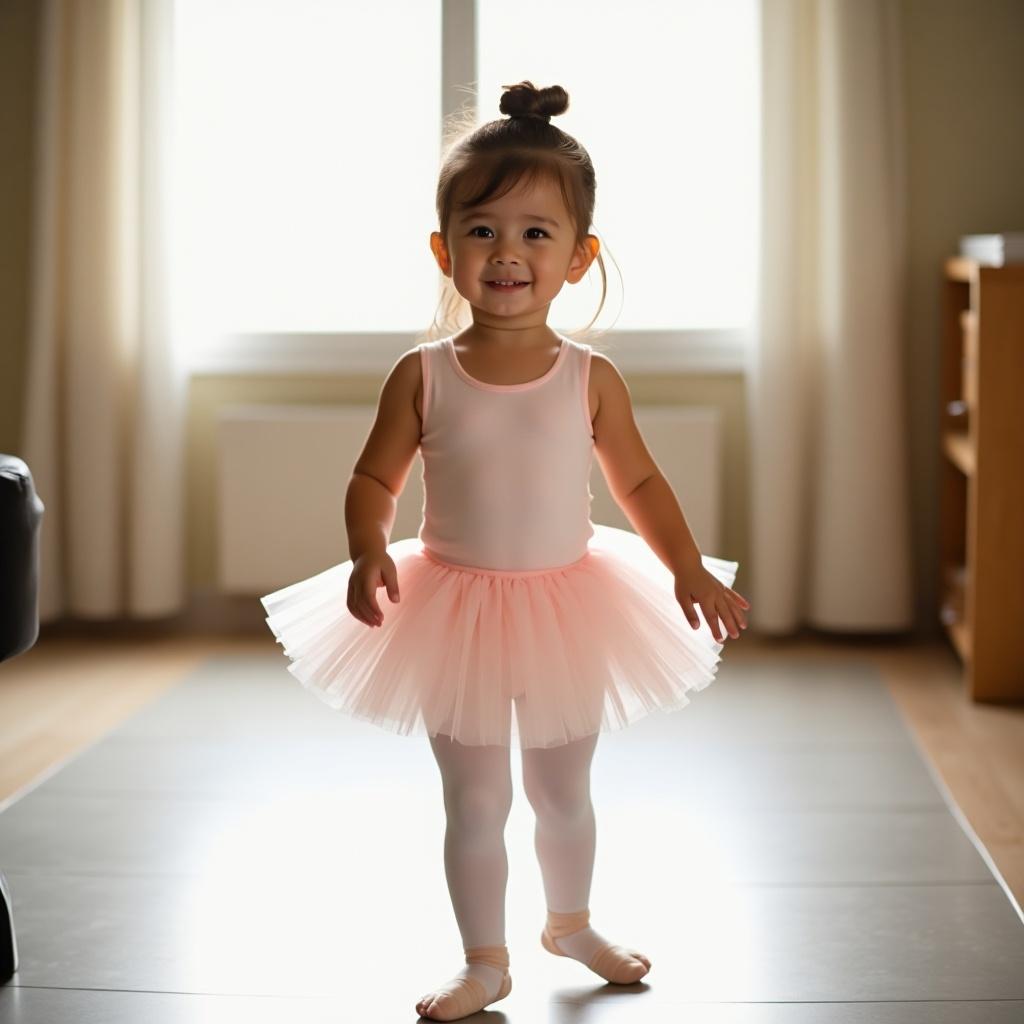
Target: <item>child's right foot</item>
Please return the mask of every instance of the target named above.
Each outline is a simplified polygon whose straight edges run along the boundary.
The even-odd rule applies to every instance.
[[[416,1005],[416,1011],[429,1020],[450,1021],[467,1016],[508,995],[511,989],[511,978],[508,972],[509,957],[507,946],[488,946],[466,950],[466,966],[450,981],[438,989],[424,996]]]
[[[548,911],[547,924],[541,936],[541,942],[551,953],[576,959],[608,981],[619,984],[631,984],[646,975],[651,967],[650,959],[638,951],[610,943],[589,926],[589,908],[577,912],[561,913]]]

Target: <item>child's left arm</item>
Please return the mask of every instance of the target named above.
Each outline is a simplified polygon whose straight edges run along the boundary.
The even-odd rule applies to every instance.
[[[749,601],[722,583],[702,565],[701,555],[674,492],[651,455],[635,422],[628,387],[612,362],[596,351],[591,357],[591,377],[598,394],[598,411],[593,421],[595,452],[613,496],[631,523],[659,558],[674,573],[676,597],[693,629],[700,627],[693,603],[699,604],[716,640],[721,642],[718,623],[720,618],[731,636],[736,637],[747,624],[743,611],[750,608]]]

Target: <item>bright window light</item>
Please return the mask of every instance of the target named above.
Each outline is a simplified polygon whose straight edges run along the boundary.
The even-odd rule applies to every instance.
[[[391,0],[375,4],[344,0],[176,0],[175,31],[175,243],[179,337],[187,350],[230,332],[305,332],[420,331],[431,321],[438,298],[438,272],[427,242],[436,220],[433,203],[440,151],[441,0]]]
[[[579,139],[591,155],[597,175],[596,234],[613,252],[618,268],[608,260],[609,294],[598,324],[625,330],[670,330],[746,327],[753,300],[757,236],[759,104],[757,0],[635,0],[627,5],[614,0],[517,0],[515,6],[484,1],[478,4],[480,122],[502,116],[497,108],[503,86],[525,79],[540,87],[561,84],[569,94],[569,110],[551,122]],[[594,266],[577,286],[566,285],[552,306],[551,321],[564,329],[586,325],[600,301],[600,271]]]
[[[184,349],[198,351],[229,334],[420,332],[430,323],[438,301],[438,271],[429,250],[441,137],[441,0],[390,0],[376,4],[345,0],[175,0],[174,200],[175,334]],[[518,0],[513,17],[507,4],[477,0],[478,82],[454,83],[463,90],[479,87],[480,121],[495,119],[502,86],[527,78],[540,86],[561,83],[570,94],[570,109],[553,122],[581,139],[593,157],[599,186],[594,225],[605,247],[610,291],[597,326],[628,330],[683,330],[747,326],[754,294],[759,150],[757,0],[636,0],[627,7],[609,0]],[[594,267],[582,283],[562,289],[549,320],[558,329],[574,329],[588,323],[600,298],[600,274]]]

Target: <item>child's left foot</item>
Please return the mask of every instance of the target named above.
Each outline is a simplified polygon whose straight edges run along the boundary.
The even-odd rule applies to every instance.
[[[638,951],[611,943],[589,926],[589,910],[570,913],[548,912],[547,925],[541,937],[542,943],[550,952],[576,959],[608,981],[620,984],[631,984],[647,974],[651,966],[649,959]]]
[[[506,997],[510,993],[512,982],[508,971],[509,959],[507,945],[495,946],[479,946],[466,950],[466,967],[447,984],[425,995],[416,1005],[416,1010],[422,1017],[439,1021],[453,1021],[473,1014],[490,1004]]]

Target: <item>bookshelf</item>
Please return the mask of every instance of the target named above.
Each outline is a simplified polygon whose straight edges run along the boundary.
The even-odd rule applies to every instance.
[[[940,621],[963,665],[967,692],[973,701],[998,703],[1024,701],[1024,264],[989,267],[970,259],[955,257],[945,260],[941,308],[939,536]]]

